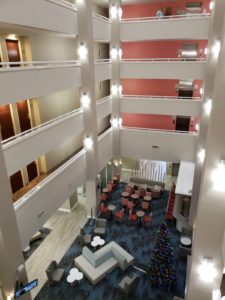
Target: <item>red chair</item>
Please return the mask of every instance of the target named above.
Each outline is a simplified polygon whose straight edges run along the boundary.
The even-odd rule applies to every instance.
[[[120,222],[124,215],[124,208],[122,209],[121,210],[116,212],[114,216],[114,220],[117,221],[119,221],[120,219]]]
[[[126,199],[128,198],[121,198],[121,204],[125,209],[127,206],[128,200]]]
[[[126,187],[125,190],[127,192],[130,194],[132,194],[133,191],[132,187]]]
[[[149,209],[149,203],[145,201],[142,201],[141,205],[142,209],[148,211]]]
[[[108,197],[106,193],[101,193],[100,196],[100,201],[106,201]]]
[[[152,197],[151,196],[151,192],[146,191],[145,195],[148,196]]]
[[[109,212],[108,208],[105,206],[104,206],[103,202],[100,207],[100,210],[103,215],[108,216]]]
[[[147,223],[148,224],[150,225],[152,221],[152,214],[148,215],[144,215],[143,220],[144,227]]]
[[[131,208],[129,211],[129,224],[131,222],[136,223],[137,221],[137,216],[135,213],[134,215]]]
[[[132,210],[134,208],[135,204],[134,202],[130,201],[128,201],[127,204],[127,208]]]

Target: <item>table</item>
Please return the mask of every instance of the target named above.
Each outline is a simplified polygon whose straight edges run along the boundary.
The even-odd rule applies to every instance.
[[[95,248],[98,246],[103,246],[105,244],[105,240],[103,239],[99,236],[95,236],[93,239],[92,243],[91,241],[91,246]]]
[[[140,210],[141,211],[137,211],[136,214],[139,220],[139,224],[141,227],[142,223],[141,219],[145,214],[145,212]]]
[[[191,247],[192,243],[192,242],[191,238],[184,236],[182,237],[181,237],[180,241],[182,246],[189,248]]]
[[[81,272],[76,268],[72,268],[69,272],[69,275],[67,277],[67,282],[71,284],[75,283],[75,281],[81,282],[80,281],[83,277],[83,273]]]
[[[130,182],[129,183],[128,181],[127,186],[133,188],[135,184],[136,183]]]
[[[151,199],[151,196],[146,195],[145,197],[144,195],[144,199],[143,197],[144,201],[149,201],[147,202],[151,201],[152,197]]]
[[[110,218],[112,221],[112,216],[113,212],[116,208],[116,206],[111,204],[109,206],[108,204],[108,209],[110,212]]]
[[[131,197],[134,201],[135,200],[139,199],[139,195],[137,194],[132,194]]]
[[[122,197],[126,197],[125,198],[129,197],[129,193],[127,192],[123,192],[121,193]]]

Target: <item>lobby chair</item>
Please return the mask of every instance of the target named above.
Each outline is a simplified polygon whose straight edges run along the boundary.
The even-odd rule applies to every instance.
[[[132,201],[128,201],[127,203],[127,207],[129,210],[134,208],[135,207],[135,203]]]
[[[106,228],[107,220],[105,219],[97,218],[95,224],[94,235],[95,235],[99,236],[104,237],[106,232]]]
[[[120,223],[124,215],[124,208],[122,209],[121,210],[116,212],[114,218],[115,221],[120,221]]]
[[[80,230],[81,241],[84,246],[85,246],[91,243],[92,237],[92,235],[90,234],[85,234],[84,230],[82,227]]]
[[[109,211],[108,207],[106,207],[102,202],[100,208],[101,213],[105,216],[108,217]]]
[[[127,208],[127,204],[128,202],[127,198],[121,198],[121,206],[122,204],[123,208]]]
[[[146,226],[147,224],[151,225],[152,221],[152,214],[148,215],[144,215],[143,220],[143,225]]]
[[[144,210],[148,211],[149,209],[149,203],[145,201],[142,201],[141,206],[142,210]]]
[[[129,225],[132,221],[132,223],[136,223],[137,221],[137,216],[135,213],[134,215],[131,208],[129,211]]]
[[[132,277],[127,276],[123,277],[123,279],[119,282],[118,287],[119,291],[123,293],[125,296],[129,296],[129,294],[137,287],[139,280],[139,276],[138,278],[137,274],[133,274]]]
[[[58,268],[58,265],[56,261],[51,261],[51,262],[46,270],[46,274],[48,278],[49,285],[54,285],[52,284],[60,282],[64,274],[64,269],[60,268]]]

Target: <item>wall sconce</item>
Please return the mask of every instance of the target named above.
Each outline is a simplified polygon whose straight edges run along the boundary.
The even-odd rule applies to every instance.
[[[198,271],[199,274],[201,279],[206,282],[208,283],[212,282],[215,278],[217,274],[216,270],[214,264],[213,266],[212,258],[206,257],[204,257],[204,259],[201,265],[199,266]]]
[[[203,147],[198,153],[198,157],[200,162],[204,162],[205,156],[205,150]]]
[[[208,50],[207,46],[204,50],[204,54],[207,55],[208,54]]]
[[[118,167],[119,165],[119,164],[118,160],[115,160],[113,161],[115,166]]]
[[[122,160],[120,158],[119,163],[121,166],[122,164]]]
[[[118,14],[117,9],[118,8],[114,5],[112,5],[110,10],[110,14],[112,19],[116,19],[117,17],[117,12]]]
[[[195,128],[195,129],[198,133],[199,129],[199,125],[200,124],[196,123]]]
[[[217,56],[218,58],[219,54],[221,47],[221,41],[219,40],[217,40],[214,44],[212,48],[213,53],[216,58]]]
[[[90,150],[91,148],[92,150],[93,144],[93,139],[92,141],[91,137],[86,137],[84,140],[84,144],[85,148]]]
[[[212,107],[212,99],[211,99],[207,100],[207,101],[204,106],[205,113],[208,115],[210,115]]]
[[[215,290],[213,290],[212,295],[212,300],[224,300],[225,298],[225,297],[222,297],[221,299],[221,293],[219,289]]]
[[[122,126],[122,118],[119,118],[118,121],[119,128],[120,127]]]
[[[214,7],[214,2],[212,1],[211,0],[209,4],[209,8],[211,11]]]
[[[118,87],[115,83],[113,86],[112,84],[111,91],[112,95],[116,96],[118,93]]]
[[[123,90],[122,85],[119,85],[118,91],[119,89],[119,94],[121,97],[122,93],[122,88]]]
[[[113,128],[118,128],[119,126],[118,119],[117,118],[113,118],[111,121],[111,124]]]
[[[122,16],[123,12],[121,6],[118,10],[118,15],[121,20]]]
[[[122,53],[123,53],[121,48],[119,48],[118,53],[119,59],[123,58],[122,57]]]
[[[117,57],[117,53],[118,55],[117,50],[114,46],[111,50],[111,58],[115,60]]]
[[[89,108],[90,102],[90,98],[85,92],[81,97],[81,103],[83,108]]]
[[[200,92],[201,97],[202,96],[204,91],[203,92],[203,88],[201,87],[199,92]]]
[[[85,60],[87,57],[88,51],[85,45],[84,44],[80,44],[77,51],[79,56],[80,61],[81,60]]]
[[[214,189],[218,191],[223,192],[225,191],[225,184],[224,180],[225,176],[225,160],[221,160],[217,167],[212,173],[212,177],[213,185]]]

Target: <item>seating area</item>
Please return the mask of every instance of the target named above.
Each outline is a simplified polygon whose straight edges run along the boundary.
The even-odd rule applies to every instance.
[[[64,274],[64,269],[58,267],[58,265],[56,261],[51,261],[47,269],[46,270],[46,274],[48,278],[49,285],[52,285],[57,283],[61,281]]]
[[[172,245],[175,250],[175,258],[178,282],[176,290],[168,292],[160,289],[152,288],[147,273],[154,247],[156,233],[162,220],[165,220],[168,197],[168,192],[164,190],[159,199],[152,199],[150,202],[150,211],[142,217],[142,221],[147,226],[139,226],[138,218],[130,224],[129,217],[129,210],[124,208],[124,214],[119,221],[114,218],[117,212],[123,211],[123,207],[121,201],[121,196],[127,185],[123,183],[119,183],[112,191],[110,198],[105,201],[116,209],[113,210],[113,218],[110,217],[110,213],[105,215],[101,212],[94,224],[88,220],[85,226],[81,232],[83,236],[90,235],[93,242],[96,236],[95,231],[96,228],[105,228],[104,236],[101,237],[102,245],[95,246],[92,242],[86,246],[76,238],[59,264],[58,268],[64,269],[66,274],[73,274],[72,272],[76,267],[84,276],[76,285],[68,283],[66,275],[56,284],[52,287],[47,283],[35,298],[37,300],[62,299],[84,299],[91,300],[108,299],[119,300],[125,298],[133,300],[138,298],[153,300],[158,299],[173,300],[174,296],[184,298],[184,288],[187,262],[179,257],[180,234],[176,229],[174,223],[168,223]],[[139,202],[143,201],[138,200],[131,213],[137,218],[136,211],[142,210]]]

